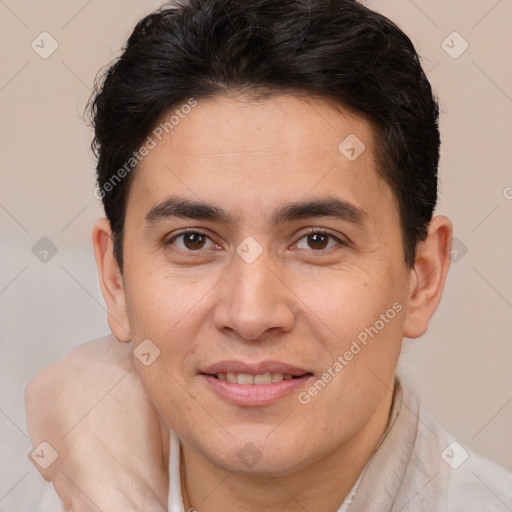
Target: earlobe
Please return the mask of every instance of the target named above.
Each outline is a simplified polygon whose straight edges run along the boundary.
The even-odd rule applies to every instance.
[[[92,232],[92,239],[101,288],[108,312],[108,323],[112,332],[117,339],[122,342],[129,342],[131,338],[129,328],[128,318],[126,308],[126,301],[123,280],[117,261],[114,254],[113,246],[112,233],[108,219],[104,218],[97,221]]]
[[[418,244],[414,266],[411,270],[410,284],[404,328],[404,336],[410,338],[417,338],[424,334],[427,329],[429,321],[439,305],[450,264],[450,252],[452,237],[452,223],[446,216],[435,216],[429,224],[428,235],[426,239]]]

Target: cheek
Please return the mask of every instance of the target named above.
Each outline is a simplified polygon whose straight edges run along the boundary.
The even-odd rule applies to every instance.
[[[144,262],[137,266],[133,264],[127,273],[125,284],[127,311],[133,340],[149,337],[164,340],[168,337],[172,337],[173,331],[180,328],[183,323],[190,324],[197,312],[206,293],[216,283],[212,276],[196,276],[188,269],[175,272],[171,272],[162,265],[156,265],[151,268],[144,267]]]
[[[353,405],[355,411],[360,404],[377,400],[388,385],[392,385],[396,364],[400,353],[405,309],[404,276],[402,270],[382,267],[371,272],[362,270],[339,273],[336,279],[326,276],[324,280],[317,281],[317,286],[307,286],[303,293],[309,294],[310,300],[308,304],[318,315],[325,327],[323,336],[318,335],[318,340],[323,340],[323,347],[330,360],[324,370],[336,375],[323,403],[328,408],[343,401],[349,410]],[[338,366],[333,366],[334,361],[338,361]]]
[[[377,269],[370,271],[360,268],[334,272],[319,272],[312,278],[306,278],[296,279],[294,290],[297,296],[302,299],[308,308],[317,316],[336,339],[346,340],[355,336],[364,329],[373,325],[380,317],[391,309],[388,315],[391,319],[395,319],[398,307],[393,308],[393,303],[398,302],[403,306],[405,285],[401,284],[404,277],[393,269]]]
[[[158,356],[148,365],[135,360],[135,368],[147,393],[156,407],[168,423],[173,417],[172,412],[178,410],[186,411],[194,406],[193,399],[189,393],[187,377],[190,373],[188,361],[194,358],[197,348],[195,344],[202,321],[198,316],[201,310],[202,287],[197,284],[193,286],[178,279],[172,279],[150,273],[139,279],[131,279],[127,288],[127,306],[132,337],[134,356],[142,350],[137,348],[149,339],[157,348]]]
[[[320,282],[318,288],[313,287],[309,288],[311,309],[317,312],[322,322],[328,329],[328,334],[317,338],[323,341],[324,355],[329,353],[329,360],[318,377],[328,383],[307,389],[301,397],[302,404],[306,403],[312,416],[330,418],[329,423],[334,430],[341,423],[347,424],[347,418],[352,418],[351,428],[354,432],[368,420],[393,384],[396,365],[400,352],[405,309],[403,287],[397,274],[383,272],[376,274],[348,272],[328,284]],[[315,289],[323,291],[314,293]]]

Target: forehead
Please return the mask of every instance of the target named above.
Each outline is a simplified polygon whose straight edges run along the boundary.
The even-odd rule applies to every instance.
[[[298,201],[307,197],[337,194],[343,199],[364,209],[363,205],[378,201],[393,203],[390,190],[375,170],[372,129],[367,121],[332,102],[288,94],[255,101],[242,96],[222,96],[206,101],[199,100],[196,106],[180,116],[175,116],[172,124],[164,124],[173,113],[166,113],[161,119],[159,137],[151,134],[156,144],[136,169],[129,196],[127,215],[131,204],[149,208],[170,195],[222,204],[242,218],[246,215],[266,212],[270,214],[283,202]]]
[[[287,163],[287,167],[305,155],[340,156],[338,145],[347,135],[358,135],[359,139],[368,147],[372,145],[373,138],[370,125],[362,117],[350,112],[332,101],[295,94],[275,95],[267,100],[253,100],[244,95],[232,96],[221,96],[211,100],[200,100],[197,106],[179,120],[174,115],[174,121],[178,123],[163,134],[163,145],[171,146],[175,158],[185,157],[209,160],[213,163],[224,160],[244,159],[245,154],[252,154],[252,158],[269,159],[281,159]],[[165,122],[169,115],[165,114],[158,125],[165,128]],[[366,156],[371,159],[371,149]],[[172,140],[179,137],[179,144]]]

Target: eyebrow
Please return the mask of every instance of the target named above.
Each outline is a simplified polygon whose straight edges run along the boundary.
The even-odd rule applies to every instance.
[[[367,213],[361,208],[347,201],[333,197],[287,204],[278,208],[273,215],[273,221],[275,225],[296,220],[317,217],[331,217],[358,225],[364,225],[368,219]],[[194,201],[177,197],[170,197],[151,208],[144,218],[148,226],[174,217],[181,218],[212,221],[225,224],[234,224],[234,218],[222,209],[214,205],[199,201]]]

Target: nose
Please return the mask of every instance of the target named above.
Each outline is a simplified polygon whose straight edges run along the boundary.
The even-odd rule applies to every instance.
[[[220,284],[217,295],[219,299],[214,314],[214,324],[218,330],[225,333],[236,333],[239,338],[252,341],[261,340],[268,336],[271,332],[278,333],[279,331],[288,332],[292,329],[295,316],[293,302],[293,293],[283,279],[279,272],[271,268],[272,263],[265,250],[255,261],[249,263],[235,254],[233,266]]]

